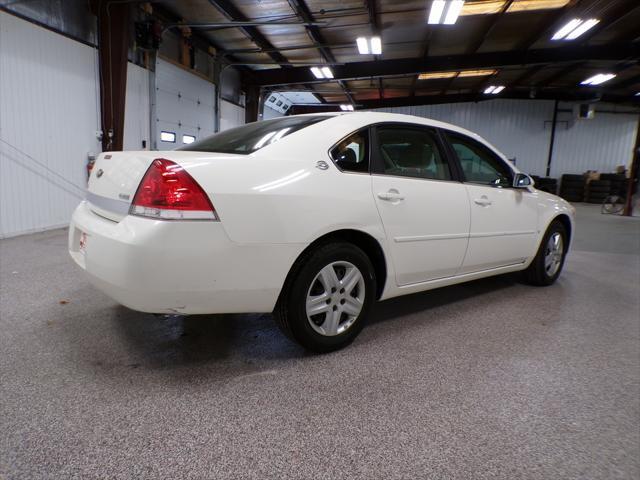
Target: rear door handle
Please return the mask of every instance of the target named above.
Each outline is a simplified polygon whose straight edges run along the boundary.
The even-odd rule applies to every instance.
[[[404,200],[404,196],[400,194],[397,190],[393,189],[390,190],[386,192],[381,192],[377,194],[378,198],[382,200],[396,202]]]

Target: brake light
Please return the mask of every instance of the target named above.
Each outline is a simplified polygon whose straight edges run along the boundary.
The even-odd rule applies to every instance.
[[[143,177],[134,197],[129,214],[147,217],[170,220],[219,220],[212,204],[205,192],[192,176],[179,165],[169,160],[160,158],[154,160]]]

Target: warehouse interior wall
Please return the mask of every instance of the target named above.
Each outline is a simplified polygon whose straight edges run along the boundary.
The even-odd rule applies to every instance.
[[[511,159],[515,159],[516,165],[521,171],[544,177],[548,160],[554,107],[554,101],[534,100],[495,99],[490,101],[386,108],[375,110],[380,111],[414,115],[454,124],[479,134]],[[621,108],[604,104],[597,104],[594,118],[590,120],[578,120],[573,112],[573,104],[561,103],[556,129],[556,134],[551,165],[551,176],[558,177],[565,173],[580,174],[588,170],[597,170],[601,172],[613,172],[618,165],[628,165],[632,158],[639,118],[639,114],[609,113]]]
[[[0,11],[0,122],[0,237],[4,237],[67,225],[73,209],[84,196],[87,174],[87,154],[100,152],[100,144],[95,133],[100,130],[98,69],[96,49],[35,25],[5,12]]]
[[[148,150],[150,147],[150,127],[151,123],[150,114],[150,97],[149,93],[150,81],[150,71],[128,61],[125,107],[125,123],[123,145],[124,150]]]

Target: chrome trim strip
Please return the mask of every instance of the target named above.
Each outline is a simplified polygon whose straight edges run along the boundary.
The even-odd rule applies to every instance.
[[[475,233],[470,235],[466,233],[462,234],[446,234],[432,235],[416,236],[394,237],[394,241],[397,243],[416,242],[423,241],[456,239],[469,238],[476,238],[499,237],[508,236],[531,235],[538,233],[534,231],[519,231],[517,232],[505,232],[483,233]]]
[[[114,199],[102,196],[97,195],[91,192],[86,192],[86,198],[87,202],[101,209],[125,216],[129,213],[130,203],[122,200]]]
[[[431,235],[417,236],[395,237],[394,240],[396,243],[417,242],[421,241],[440,240],[457,239],[468,238],[470,234],[466,233],[460,234],[447,234]]]

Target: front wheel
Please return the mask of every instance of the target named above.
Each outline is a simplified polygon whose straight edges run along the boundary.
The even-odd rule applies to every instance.
[[[348,345],[362,329],[369,311],[375,300],[376,284],[374,269],[367,255],[356,246],[346,243],[331,243],[323,245],[307,254],[297,262],[282,292],[274,313],[276,322],[285,334],[309,350],[320,353],[332,351]]]
[[[535,258],[530,265],[524,272],[526,280],[532,285],[543,286],[547,286],[553,284],[559,276],[562,270],[566,256],[568,245],[566,229],[560,221],[554,220],[547,230]]]

